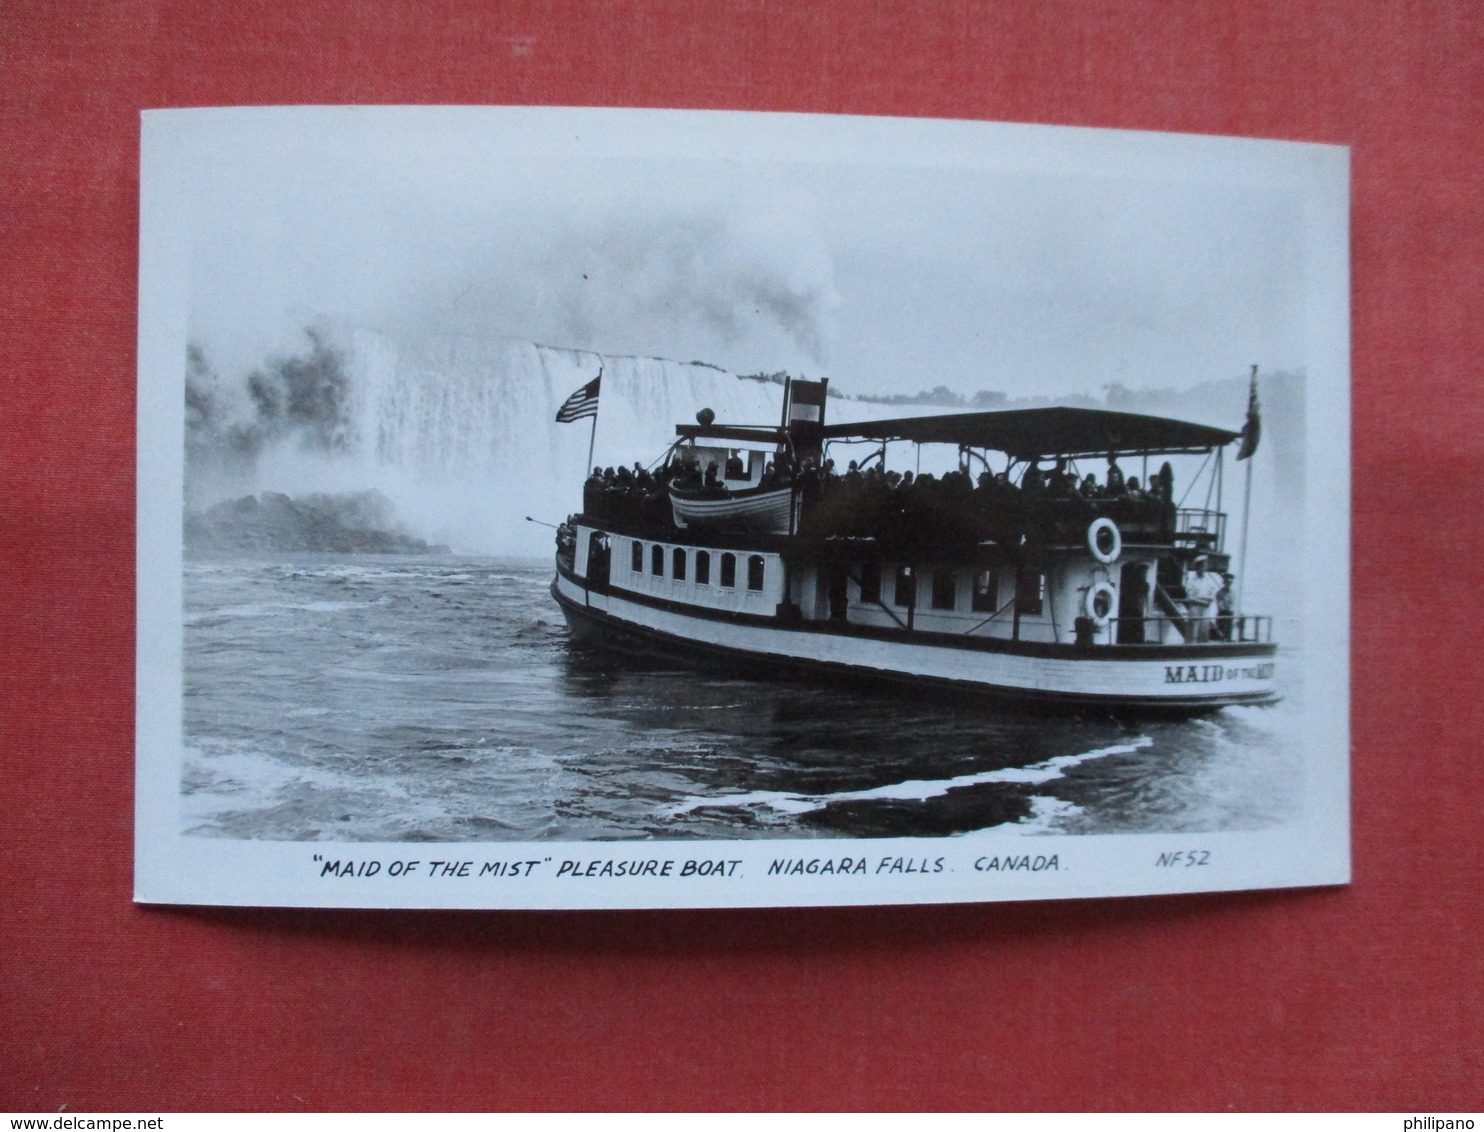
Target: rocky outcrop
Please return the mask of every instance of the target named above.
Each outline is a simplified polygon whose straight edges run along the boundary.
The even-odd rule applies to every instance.
[[[195,553],[220,551],[286,552],[301,551],[360,554],[448,554],[448,547],[436,546],[397,530],[390,501],[378,491],[370,491],[336,495],[317,493],[294,498],[273,491],[222,502],[200,513],[186,514],[184,532],[186,550]]]

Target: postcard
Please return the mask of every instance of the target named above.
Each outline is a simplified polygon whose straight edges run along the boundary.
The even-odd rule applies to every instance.
[[[942,120],[560,108],[292,107],[146,111],[142,122],[139,351],[136,900],[159,903],[422,908],[728,907],[1028,900],[1344,884],[1348,880],[1349,404],[1348,150],[1289,142]]]

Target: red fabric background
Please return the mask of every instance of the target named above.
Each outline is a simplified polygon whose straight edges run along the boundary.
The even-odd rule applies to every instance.
[[[0,1106],[24,1109],[695,1107],[1370,1108],[1428,1111],[1481,1107],[1480,668],[1470,608],[1480,588],[1484,247],[1484,10],[1476,3],[1018,0],[1004,3],[468,3],[351,0],[7,3],[0,7],[0,251],[4,547],[0,615],[4,766],[0,803]],[[1236,134],[1342,143],[1354,146],[1354,885],[1338,890],[1037,905],[631,914],[420,914],[147,909],[131,905],[134,367],[138,112],[143,107],[304,102],[597,104],[937,116]]]

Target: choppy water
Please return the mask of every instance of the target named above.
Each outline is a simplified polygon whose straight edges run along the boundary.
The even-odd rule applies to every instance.
[[[475,840],[935,836],[1009,824],[1028,833],[1256,829],[1291,818],[1301,782],[1290,701],[1272,708],[1234,708],[1197,720],[1147,722],[1026,716],[988,707],[902,700],[887,693],[745,680],[634,661],[572,647],[548,588],[549,564],[467,558],[384,558],[302,555],[286,561],[195,561],[186,566],[184,830],[203,836],[280,840]]]

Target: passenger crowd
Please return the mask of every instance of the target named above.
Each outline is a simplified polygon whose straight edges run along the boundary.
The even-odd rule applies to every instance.
[[[1039,541],[1079,537],[1091,521],[1103,515],[1114,519],[1126,535],[1169,538],[1174,534],[1176,515],[1172,500],[1173,474],[1167,463],[1146,491],[1136,478],[1125,479],[1115,460],[1110,459],[1106,479],[1100,483],[1092,473],[1079,478],[1064,460],[1045,470],[1034,460],[1015,484],[1006,472],[981,472],[975,479],[961,469],[940,475],[888,472],[875,465],[862,471],[853,461],[843,475],[835,475],[828,461],[812,485],[805,480],[805,532],[865,536],[891,532],[916,543],[945,544],[967,541],[1017,541],[1020,535]]]
[[[806,459],[796,471],[771,461],[764,470],[758,491],[798,485],[803,498],[801,535],[850,536],[939,545],[968,542],[1077,537],[1093,519],[1106,516],[1117,522],[1125,537],[1169,540],[1175,534],[1174,472],[1167,461],[1145,486],[1137,477],[1126,477],[1111,454],[1102,482],[1094,474],[1076,475],[1067,461],[1058,459],[1049,469],[1032,460],[1016,484],[1006,472],[983,472],[973,479],[966,470],[953,470],[940,476],[885,470],[877,463],[863,469],[853,460],[842,474],[828,458],[822,465]],[[735,456],[720,476],[714,464],[704,469],[683,455],[653,472],[640,467],[594,468],[584,487],[584,511],[593,517],[663,523],[671,520],[669,490],[673,488],[702,496],[725,496],[721,478],[742,478],[743,468]]]

